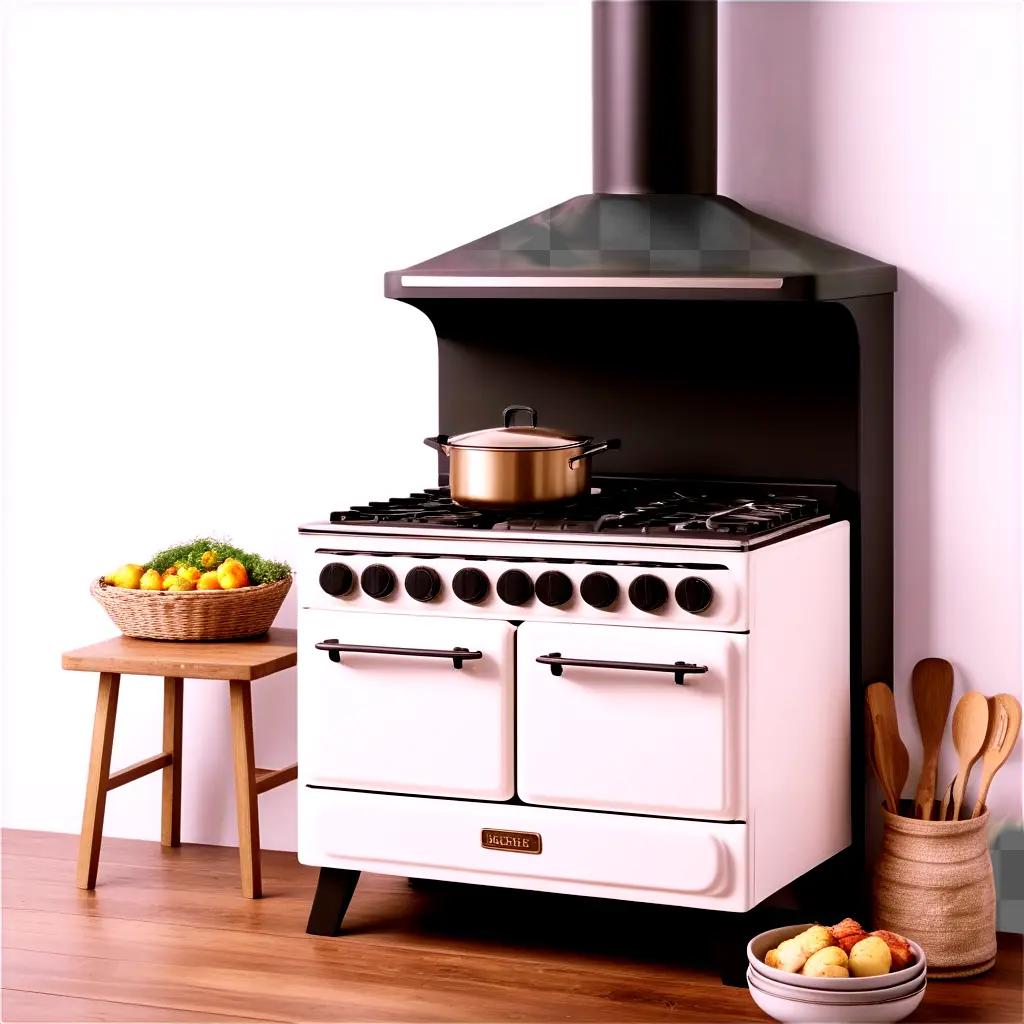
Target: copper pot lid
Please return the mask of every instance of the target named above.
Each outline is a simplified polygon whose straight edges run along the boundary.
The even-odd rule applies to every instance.
[[[487,428],[465,433],[449,438],[447,442],[449,446],[462,449],[528,451],[560,450],[579,447],[593,439],[588,435],[571,434],[556,428],[537,426],[537,411],[530,406],[509,406],[503,412],[504,426]],[[513,421],[518,411],[529,414],[531,421],[530,425],[514,425]]]

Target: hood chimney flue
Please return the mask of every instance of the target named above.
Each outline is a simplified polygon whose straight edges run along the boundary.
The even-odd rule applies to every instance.
[[[716,194],[717,161],[717,4],[712,0],[594,0],[592,7],[593,81],[593,188],[598,194]]]

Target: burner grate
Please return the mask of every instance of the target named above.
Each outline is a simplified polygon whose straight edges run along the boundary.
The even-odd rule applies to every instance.
[[[593,493],[564,505],[512,511],[480,511],[460,507],[451,498],[448,488],[434,488],[382,501],[374,501],[330,514],[332,523],[403,525],[445,529],[475,529],[514,532],[553,532],[583,534],[746,536],[762,534],[829,513],[820,498],[808,493],[783,493],[770,485],[703,485],[653,481],[637,483],[597,479]]]

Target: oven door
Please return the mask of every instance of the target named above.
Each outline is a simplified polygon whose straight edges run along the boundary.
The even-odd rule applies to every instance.
[[[716,820],[741,820],[744,816],[744,743],[747,638],[743,634],[630,627],[525,623],[518,631],[517,790],[520,799],[531,804]]]
[[[301,616],[299,692],[299,763],[303,784],[352,789],[507,801],[514,794],[514,629],[508,622],[349,613],[309,610]]]

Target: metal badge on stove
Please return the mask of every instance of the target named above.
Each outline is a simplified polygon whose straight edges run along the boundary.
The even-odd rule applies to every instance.
[[[494,829],[481,829],[481,845],[486,849],[531,854],[540,854],[542,850],[542,839],[539,833]]]

